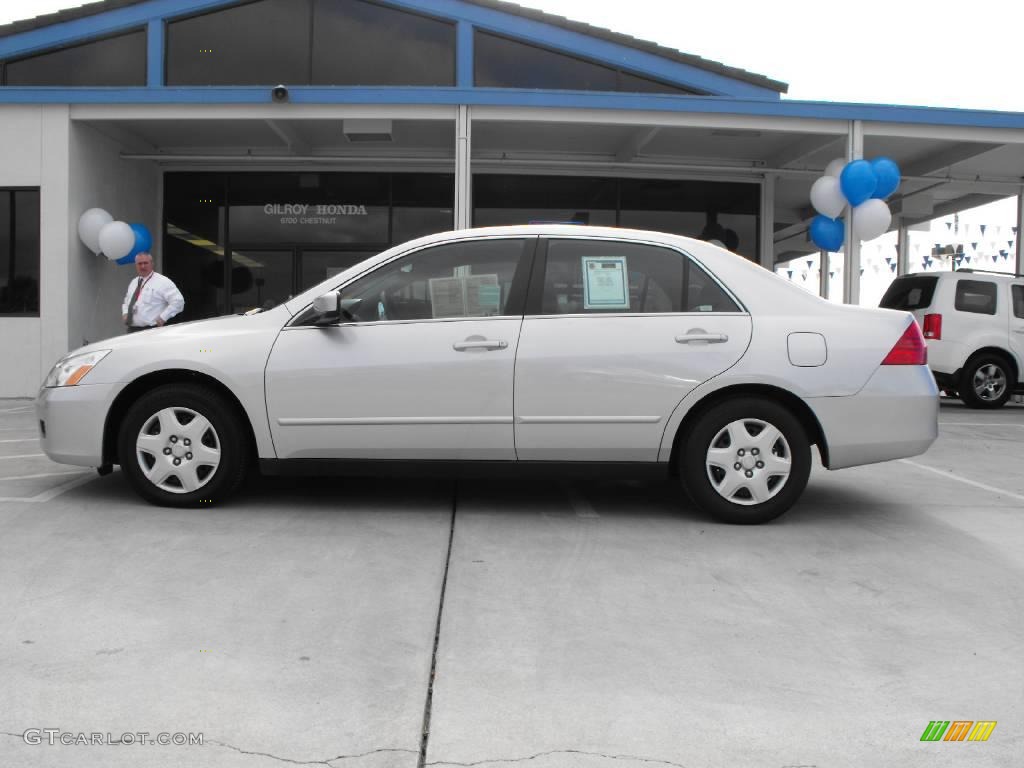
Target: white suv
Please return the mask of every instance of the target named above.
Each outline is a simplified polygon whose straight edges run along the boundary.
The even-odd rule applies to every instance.
[[[880,307],[911,311],[923,329],[928,346],[928,361],[939,387],[948,394],[959,396],[967,406],[975,408],[998,408],[1005,404],[1012,394],[1024,392],[1024,276],[966,269],[953,272],[933,274],[911,274],[899,277],[891,284],[880,303]]]

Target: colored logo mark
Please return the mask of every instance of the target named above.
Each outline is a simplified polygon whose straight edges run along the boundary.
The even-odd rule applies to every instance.
[[[997,724],[997,721],[930,721],[919,741],[987,741]]]

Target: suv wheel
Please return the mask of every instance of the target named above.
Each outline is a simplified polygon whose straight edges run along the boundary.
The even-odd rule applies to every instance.
[[[757,398],[738,398],[715,405],[697,419],[680,452],[680,476],[687,491],[697,506],[720,521],[737,524],[754,524],[766,522],[780,516],[796,502],[806,486],[810,470],[810,444],[803,426],[789,410],[773,401]]]
[[[132,405],[120,426],[118,448],[120,463],[134,489],[149,502],[164,506],[189,507],[221,500],[231,494],[242,481],[247,467],[247,444],[244,430],[232,407],[217,393],[207,388],[186,384],[174,384],[161,387],[145,395]]]
[[[960,397],[967,406],[973,408],[997,408],[1003,406],[1009,399],[1012,393],[1012,379],[1011,368],[1005,359],[1000,356],[992,354],[983,354],[969,360],[962,371],[959,389]]]

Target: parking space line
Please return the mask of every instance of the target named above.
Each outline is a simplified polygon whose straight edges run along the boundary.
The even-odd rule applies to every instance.
[[[82,475],[89,472],[89,470],[81,470],[77,471],[71,471],[44,473],[18,476],[0,476],[0,483],[7,481],[15,481],[72,475]]]
[[[0,460],[26,458],[41,457],[46,454],[40,453],[34,453],[32,454],[27,454],[4,456],[0,456]]]
[[[0,502],[12,502],[41,503],[49,501],[64,493],[84,484],[96,480],[98,476],[91,476],[81,477],[48,490],[42,492],[32,497],[0,497]]]
[[[7,443],[30,442],[35,442],[38,438],[32,437],[34,438],[12,439],[8,439],[0,440],[0,443]]]
[[[907,459],[902,459],[901,462],[938,475],[945,478],[949,479],[1003,496],[1015,499],[1024,502],[1024,495],[1022,495],[955,475],[955,474],[932,467],[927,466]]]
[[[14,413],[25,412],[33,410],[33,406],[21,406],[21,407],[6,409],[0,409],[0,413]]]
[[[971,426],[975,427],[980,426],[1009,427],[1024,428],[1024,424],[1006,423],[989,423],[957,422],[938,422],[939,426]]]

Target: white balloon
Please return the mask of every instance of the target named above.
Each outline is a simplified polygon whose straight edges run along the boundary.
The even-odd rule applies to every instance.
[[[847,162],[845,158],[840,157],[833,160],[826,166],[825,175],[839,178],[844,167],[846,166]]]
[[[723,242],[719,240],[715,239],[712,239],[707,241],[708,243],[716,246],[721,248],[725,248],[725,246]]]
[[[116,260],[128,255],[135,245],[135,233],[127,223],[119,221],[114,221],[103,226],[99,234],[99,244],[103,254],[110,260]]]
[[[113,221],[113,217],[105,210],[98,208],[91,208],[84,212],[79,219],[78,228],[79,235],[84,244],[94,253],[100,253],[99,234],[102,228]]]
[[[892,218],[888,205],[881,199],[870,199],[852,209],[852,223],[854,235],[858,240],[865,241],[873,240],[888,231]]]
[[[813,206],[819,213],[829,218],[834,219],[840,216],[846,205],[847,201],[842,192],[839,179],[833,176],[826,175],[815,181],[810,192],[810,199]]]

